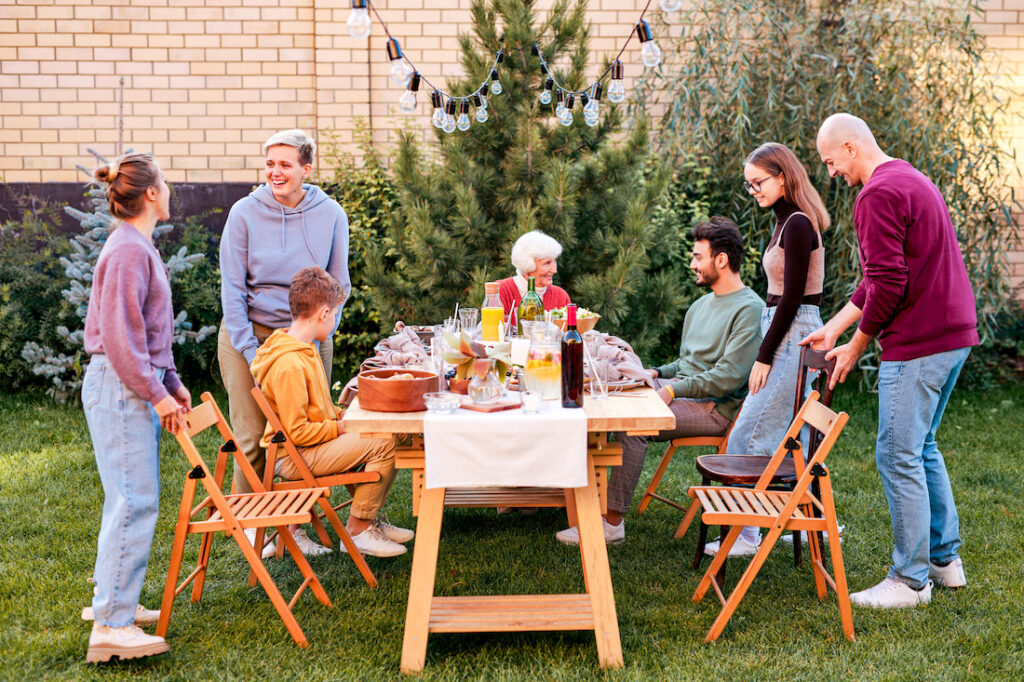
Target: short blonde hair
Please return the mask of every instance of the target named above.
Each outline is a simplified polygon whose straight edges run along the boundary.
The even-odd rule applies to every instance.
[[[517,239],[511,251],[511,262],[519,274],[525,276],[526,273],[537,271],[536,259],[556,259],[562,254],[562,247],[555,239],[539,231],[535,230],[524,234]]]
[[[277,132],[273,135],[264,143],[263,147],[264,155],[270,147],[281,145],[293,147],[297,149],[301,165],[308,165],[312,164],[316,151],[317,146],[314,140],[301,129],[291,129]]]

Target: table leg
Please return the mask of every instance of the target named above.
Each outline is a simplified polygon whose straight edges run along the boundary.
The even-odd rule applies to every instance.
[[[583,569],[594,615],[595,634],[600,666],[605,667],[623,667],[623,660],[608,558],[597,491],[597,485],[593,467],[588,467],[588,486],[574,490]]]
[[[431,606],[433,597],[445,492],[444,488],[430,489],[424,488],[421,495],[410,581],[408,602],[401,661],[401,672],[406,673],[419,672],[424,668]]]

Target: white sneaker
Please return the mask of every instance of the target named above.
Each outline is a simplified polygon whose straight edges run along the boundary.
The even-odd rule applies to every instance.
[[[386,515],[382,513],[377,516],[375,524],[381,531],[383,535],[393,542],[400,543],[405,543],[411,541],[415,536],[415,532],[411,530],[395,526],[389,522]]]
[[[298,528],[292,534],[293,538],[298,546],[303,555],[309,557],[322,555],[331,553],[332,549],[321,545],[308,537],[303,528]]]
[[[135,625],[146,625],[156,623],[159,619],[160,611],[148,609],[139,604],[137,607],[134,622]],[[85,621],[94,621],[94,612],[92,606],[82,608],[81,618]]]
[[[610,524],[607,520],[602,517],[602,522],[605,540],[606,544],[621,544],[625,538],[625,533],[624,520],[622,520],[616,525]],[[577,526],[572,527],[556,532],[556,539],[566,545],[579,545],[579,534]]]
[[[381,557],[391,557],[398,556],[407,552],[407,548],[403,545],[389,539],[375,523],[352,537],[354,543],[361,553],[372,556]]]
[[[958,588],[963,587],[967,584],[962,561],[960,557],[956,557],[949,564],[942,566],[929,562],[929,578],[937,585],[947,588]]]
[[[760,541],[756,544],[751,544],[740,535],[729,550],[728,558],[746,557],[755,555],[759,549]],[[705,544],[704,554],[710,556],[715,556],[719,550],[720,544],[720,538]]]
[[[106,662],[115,657],[124,660],[150,656],[168,652],[169,648],[164,638],[147,634],[135,625],[120,627],[107,627],[94,622],[90,636],[86,660],[90,663]]]
[[[276,551],[276,542],[266,542],[266,538],[268,533],[265,529],[264,540],[264,546],[261,554],[261,558],[266,559],[272,557]],[[249,528],[244,530],[244,533],[249,542],[250,546],[254,545],[256,538],[256,528]]]
[[[928,604],[931,597],[932,581],[928,580],[922,590],[915,590],[905,583],[896,579],[888,577],[880,583],[869,589],[851,594],[850,599],[851,603],[861,606],[879,609],[888,609],[905,608]]]
[[[786,543],[793,544],[794,533],[786,533],[781,537],[781,541]],[[838,525],[840,545],[843,543],[844,537],[844,533],[845,525]],[[822,533],[825,545],[829,543],[829,535],[828,531],[823,531]],[[802,542],[806,542],[806,530],[801,533]]]

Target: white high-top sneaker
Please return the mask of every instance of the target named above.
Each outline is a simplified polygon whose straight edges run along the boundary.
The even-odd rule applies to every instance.
[[[168,652],[170,648],[162,637],[145,634],[141,629],[134,625],[119,627],[112,627],[104,626],[94,622],[90,636],[86,660],[90,663],[106,662],[115,657],[124,660],[150,656]]]
[[[159,620],[160,610],[147,609],[140,604],[137,607],[134,622],[135,625],[146,625],[155,623]],[[94,612],[91,606],[83,607],[81,618],[86,621],[94,621]]]

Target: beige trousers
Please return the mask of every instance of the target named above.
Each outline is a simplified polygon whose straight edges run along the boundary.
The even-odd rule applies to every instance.
[[[344,433],[336,438],[316,445],[297,449],[314,476],[318,477],[349,471],[365,465],[365,472],[380,472],[381,480],[371,483],[362,483],[349,488],[353,498],[350,513],[360,519],[373,520],[384,503],[395,477],[395,454],[396,442],[395,438],[379,439],[362,438],[357,433]],[[300,475],[289,457],[282,452],[284,456],[276,462],[276,475],[289,480],[299,479]]]
[[[266,426],[266,420],[250,392],[255,384],[244,356],[232,346],[225,326],[222,320],[218,337],[218,358],[222,380],[228,395],[229,421],[238,445],[262,480],[265,466],[265,450],[258,445]],[[329,386],[333,356],[333,340],[320,344],[320,353]],[[234,478],[236,493],[248,493],[252,490],[237,464],[234,468]],[[261,346],[274,330],[253,322],[253,328],[258,341]]]

